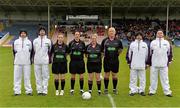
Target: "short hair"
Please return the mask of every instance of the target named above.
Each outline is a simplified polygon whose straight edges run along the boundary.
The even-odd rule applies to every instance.
[[[38,31],[39,32],[42,30],[44,30],[46,34],[46,28],[43,26],[41,26]]]
[[[97,37],[98,36],[97,33],[93,33],[95,34],[92,34],[92,36],[96,36]]]
[[[23,29],[22,28],[19,32],[19,36],[22,32],[26,33],[27,36],[27,31]]]
[[[158,29],[156,33],[157,35],[157,32],[161,31],[164,35],[165,34],[163,29]]]
[[[160,31],[162,31],[164,34],[164,30],[162,29],[158,29],[157,32]]]
[[[135,38],[136,37],[139,35],[143,37],[143,33],[142,32],[138,32],[135,34]]]
[[[113,29],[116,34],[116,29],[113,27],[111,27],[107,30],[110,31],[108,30]]]
[[[64,34],[62,33],[58,33],[58,35],[56,36],[62,35],[64,38]]]
[[[81,33],[80,32],[79,30],[75,30],[74,34],[77,32]]]
[[[96,36],[96,39],[98,35],[96,34],[98,33],[95,33],[91,35],[91,39],[93,36]]]

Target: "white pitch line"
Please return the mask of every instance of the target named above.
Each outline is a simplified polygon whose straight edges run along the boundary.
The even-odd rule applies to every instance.
[[[116,105],[113,98],[109,93],[108,95],[107,95],[112,105],[112,108],[116,108]]]
[[[108,95],[107,95],[109,99],[111,104],[112,104],[112,108],[116,108],[116,105],[113,98],[109,93]],[[105,79],[104,78],[101,73],[100,76],[101,80]]]

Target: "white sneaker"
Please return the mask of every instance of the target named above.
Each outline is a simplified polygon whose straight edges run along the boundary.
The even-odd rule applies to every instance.
[[[64,94],[64,90],[61,90],[59,95],[63,96]]]
[[[56,90],[56,96],[60,95],[59,94],[59,90]]]

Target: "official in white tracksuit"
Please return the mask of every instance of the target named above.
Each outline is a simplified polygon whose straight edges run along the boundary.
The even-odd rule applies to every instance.
[[[164,35],[162,30],[160,30],[157,32],[157,36],[156,39],[151,42],[150,47],[151,66],[150,75],[150,80],[149,95],[151,96],[155,94],[157,89],[158,81],[158,74],[160,74],[160,79],[163,90],[165,95],[169,97],[172,97],[172,91],[170,89],[168,74],[168,65],[172,60],[172,48],[167,40],[163,39]]]
[[[136,40],[131,43],[128,50],[127,54],[128,57],[127,61],[128,59],[128,63],[130,66],[130,83],[129,85],[130,91],[129,95],[132,96],[133,96],[137,93],[138,93],[143,96],[145,96],[146,77],[146,70],[145,72],[146,65],[148,58],[148,48],[146,43],[142,41],[143,36],[142,33],[138,32],[136,35]],[[139,84],[139,86],[138,88],[137,83],[138,77],[140,82]]]
[[[46,33],[45,27],[44,29],[43,27],[39,29],[39,34],[38,38],[37,38],[33,41],[34,57],[34,69],[36,81],[36,87],[38,96],[39,95],[47,95],[48,91],[48,87],[49,73],[49,69],[48,65],[50,62],[50,52],[52,45],[51,40],[47,38]]]
[[[30,79],[31,75],[31,59],[32,49],[32,45],[31,41],[27,38],[27,32],[25,30],[21,30],[20,33],[19,39],[15,40],[13,44],[14,63],[14,95],[16,96],[21,94],[21,83],[23,72],[24,74],[24,83],[25,91],[27,95],[32,95],[32,91]]]

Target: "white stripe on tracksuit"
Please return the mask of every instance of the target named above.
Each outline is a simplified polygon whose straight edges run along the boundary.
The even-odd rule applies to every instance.
[[[47,94],[48,92],[48,88],[49,72],[49,66],[48,68],[49,60],[49,55],[48,55],[51,49],[52,45],[51,40],[46,37],[48,36],[43,36],[43,38],[41,38],[40,36],[33,41],[34,54],[35,52],[34,57],[34,68],[36,81],[36,85],[37,93],[43,93]]]
[[[170,56],[171,49],[170,46],[169,42],[166,40],[158,38],[157,38],[151,42],[150,47],[150,54],[152,58],[151,59],[151,63],[152,67],[151,65],[150,76],[150,88],[149,86],[150,93],[151,93],[155,94],[157,89],[158,81],[158,72],[160,75],[160,79],[163,90],[165,95],[170,94],[173,92],[170,89],[168,74],[168,56]]]
[[[27,39],[27,37],[23,39],[20,36],[19,39],[15,40],[13,44],[14,59],[14,93],[17,94],[21,94],[21,85],[22,75],[24,72],[24,85],[26,94],[31,93],[32,93],[31,82],[30,83],[31,71],[31,59],[30,61],[31,57],[32,45],[31,41]]]
[[[141,40],[142,41],[135,40],[135,41],[131,43],[129,49],[128,54],[128,58],[130,61],[130,85],[129,83],[130,93],[132,93],[145,92],[146,80],[146,74],[145,72],[146,62],[148,58],[148,48],[146,43]],[[139,79],[136,78],[139,78],[140,83],[138,88],[137,84],[137,80]]]

